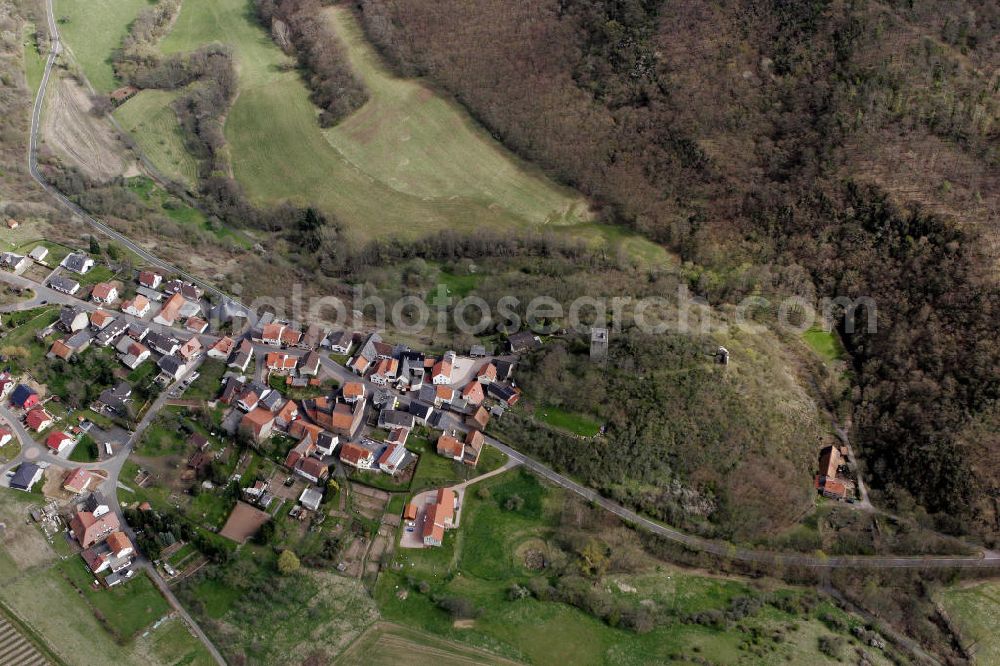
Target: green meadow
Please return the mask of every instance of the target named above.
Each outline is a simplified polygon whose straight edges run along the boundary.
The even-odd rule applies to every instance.
[[[144,90],[115,110],[114,116],[122,126],[135,140],[148,159],[168,177],[179,181],[190,187],[194,186],[198,173],[198,162],[186,149],[181,129],[170,103],[179,95],[180,91]]]
[[[130,24],[142,9],[153,4],[148,0],[54,0],[54,11],[61,37],[95,89],[100,92],[109,92],[120,86],[114,74],[111,59],[114,50],[119,48]]]

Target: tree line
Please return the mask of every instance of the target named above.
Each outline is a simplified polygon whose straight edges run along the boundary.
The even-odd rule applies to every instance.
[[[305,81],[311,92],[311,100],[322,110],[318,119],[323,127],[330,127],[363,105],[369,98],[368,91],[352,71],[343,48],[335,34],[325,24],[321,13],[322,3],[318,0],[256,0],[257,19],[270,31],[276,44],[289,54],[295,55],[306,76]]]

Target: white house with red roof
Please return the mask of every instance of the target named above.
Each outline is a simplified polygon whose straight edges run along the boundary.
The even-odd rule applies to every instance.
[[[114,284],[107,282],[103,282],[95,285],[91,293],[91,297],[94,302],[103,304],[107,304],[115,302],[119,296],[117,288]]]
[[[70,445],[74,440],[66,433],[60,431],[56,431],[49,434],[46,439],[46,446],[55,453],[60,453]]]

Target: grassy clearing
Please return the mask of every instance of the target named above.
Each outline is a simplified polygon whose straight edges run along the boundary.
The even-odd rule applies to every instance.
[[[44,260],[51,266],[57,266],[73,249],[68,246],[44,239],[36,239],[21,244],[17,246],[16,251],[20,253],[27,254],[36,247],[41,246],[46,248],[50,251]]]
[[[420,455],[410,486],[414,492],[425,489],[453,485],[466,480],[475,474],[472,468],[459,462],[440,456],[436,452],[436,434],[432,437],[425,437],[414,433],[407,439],[406,448]]]
[[[1000,663],[1000,634],[996,631],[1000,623],[1000,582],[994,581],[949,589],[940,594],[940,601],[951,619],[958,627],[962,635],[962,646],[976,645],[976,662],[984,664],[993,664]]]
[[[845,351],[839,338],[835,332],[823,330],[822,328],[814,327],[803,333],[803,338],[807,344],[815,353],[828,362],[832,362],[840,360],[844,357]]]
[[[181,598],[231,662],[282,664],[302,664],[311,656],[314,663],[329,663],[332,657],[354,640],[378,616],[373,603],[359,582],[327,573],[303,569],[295,575],[281,576],[275,569],[276,556],[270,548],[246,545],[236,558],[224,567],[209,567],[200,575],[186,581],[178,590]]]
[[[389,515],[401,515],[405,505],[407,497],[405,494],[395,494],[391,496],[386,508],[386,513]]]
[[[143,90],[115,110],[114,115],[121,125],[136,141],[143,152],[155,166],[167,176],[183,183],[189,187],[194,187],[198,173],[198,163],[185,146],[182,131],[171,104],[183,91]]]
[[[106,627],[117,635],[124,643],[170,611],[169,605],[147,575],[140,573],[125,584],[111,589],[98,588],[96,591],[92,586],[94,578],[81,558],[74,557],[64,561],[58,566],[61,571],[99,615],[105,619]]]
[[[24,66],[27,84],[33,96],[37,93],[44,71],[46,56],[39,51],[35,38],[35,29],[34,25],[29,23],[25,27],[25,35],[23,44],[24,48]]]
[[[341,654],[334,663],[340,666],[394,666],[403,663],[414,666],[472,666],[485,663],[507,663],[488,653],[473,649],[456,642],[443,640],[428,634],[395,624],[380,622],[371,628],[350,647]]]
[[[98,446],[95,440],[88,435],[84,435],[74,448],[69,457],[71,461],[84,463],[95,462],[99,459],[99,453]]]
[[[185,392],[185,398],[208,400],[214,398],[221,389],[221,379],[227,369],[225,362],[215,359],[208,359],[198,368],[199,376]]]
[[[98,262],[92,269],[85,274],[79,275],[68,271],[65,273],[79,282],[82,287],[112,280],[117,276],[109,267]]]
[[[449,296],[456,298],[463,298],[473,291],[484,278],[484,275],[470,274],[459,275],[442,269],[438,274],[437,278],[437,282],[445,286]]]
[[[634,262],[643,267],[648,267],[680,264],[679,258],[666,249],[641,235],[622,227],[596,223],[583,223],[553,228],[559,233],[583,240],[593,249],[606,249],[610,256]]]
[[[534,418],[556,428],[584,437],[594,437],[600,432],[600,423],[591,416],[572,412],[555,407],[540,405],[535,409]]]
[[[242,0],[187,0],[172,31],[160,45],[165,52],[185,51],[219,40],[232,46],[239,65],[240,94],[227,117],[225,130],[235,176],[255,200],[268,203],[285,199],[315,203],[344,220],[355,238],[394,234],[412,237],[447,228],[505,228],[581,222],[587,218],[584,199],[553,184],[523,165],[474,124],[461,109],[439,97],[419,83],[390,77],[362,36],[354,17],[336,8],[329,13],[333,27],[342,32],[353,62],[372,90],[372,101],[338,127],[324,131],[318,126],[317,112],[297,71],[284,69],[291,62],[254,21],[248,4]],[[139,101],[150,109],[135,108],[130,125],[146,122],[151,159],[165,171],[178,170],[163,148],[176,140],[162,135],[175,131],[170,123],[154,124],[146,112],[158,117],[165,105],[162,100]],[[122,107],[124,116],[131,115],[130,102]]]
[[[180,618],[172,618],[161,625],[153,632],[148,640],[151,661],[179,666],[213,666],[215,661],[196,638],[192,636],[188,628]]]
[[[36,343],[35,334],[54,322],[58,320],[59,310],[58,306],[45,306],[39,308],[7,314],[3,318],[3,324],[7,329],[0,344],[5,349],[14,369],[29,369],[37,367],[43,361],[48,349],[48,345]]]
[[[110,92],[121,85],[115,77],[110,58],[114,50],[119,48],[131,22],[141,10],[151,4],[148,0],[55,0],[55,13],[61,38],[70,49],[92,85],[100,92]]]

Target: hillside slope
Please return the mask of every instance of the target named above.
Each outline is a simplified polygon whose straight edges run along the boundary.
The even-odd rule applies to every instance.
[[[416,82],[395,78],[382,66],[350,12],[336,8],[328,9],[330,30],[344,42],[350,60],[365,85],[374,91],[373,99],[338,126],[324,129],[301,72],[256,20],[253,4],[239,0],[185,0],[169,32],[158,44],[163,54],[187,53],[216,42],[231,50],[238,75],[238,94],[224,118],[225,152],[233,176],[257,205],[286,201],[316,205],[343,224],[352,241],[390,236],[416,237],[444,229],[488,228],[518,230],[550,225],[567,226],[591,221],[586,200],[576,192],[560,186],[515,157],[475,124],[463,109]],[[163,171],[191,185],[191,156],[179,151],[178,128],[170,120],[172,94],[145,91],[116,112],[148,156]],[[86,73],[100,70],[94,64],[83,62]],[[75,51],[79,37],[66,35]],[[61,0],[75,7],[77,0]]]
[[[995,313],[1000,304],[994,268],[1000,189],[998,148],[1000,8],[994,3],[969,0],[942,7],[932,2],[737,2],[711,5],[685,0],[545,0],[535,3],[390,0],[362,0],[361,13],[367,33],[402,72],[428,76],[449,90],[508,146],[604,204],[607,217],[671,245],[685,257],[712,268],[699,285],[712,300],[736,300],[757,290],[876,298],[879,326],[845,336],[857,369],[854,429],[881,497],[902,506],[913,498],[938,516],[941,527],[997,534],[996,516],[977,499],[998,493],[996,468],[975,464],[953,434],[1000,395]]]

